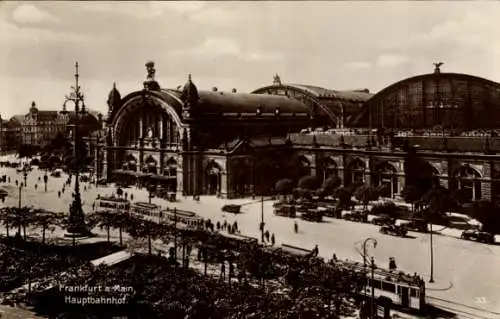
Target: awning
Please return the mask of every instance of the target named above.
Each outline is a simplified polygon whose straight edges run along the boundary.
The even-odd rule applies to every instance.
[[[113,170],[112,173],[115,174],[119,174],[133,176],[137,176],[138,173],[134,171],[129,170],[117,169],[118,170]]]
[[[176,179],[176,176],[170,176],[158,175],[154,175],[151,177],[155,179],[162,180],[171,181]]]

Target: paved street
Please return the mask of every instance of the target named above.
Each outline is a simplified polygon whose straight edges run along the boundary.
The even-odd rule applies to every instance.
[[[322,223],[313,223],[299,220],[299,234],[293,232],[293,219],[273,215],[272,201],[265,201],[264,206],[266,229],[275,234],[277,243],[285,243],[311,249],[318,243],[320,255],[329,260],[334,252],[340,258],[347,258],[359,261],[363,260],[356,249],[360,249],[363,240],[368,237],[373,237],[379,242],[375,250],[370,247],[369,251],[381,267],[387,267],[389,257],[395,257],[398,267],[409,273],[416,272],[428,277],[430,268],[429,255],[429,235],[410,232],[410,238],[401,238],[378,234],[378,227],[368,224],[363,224],[328,218]],[[486,318],[500,318],[500,271],[500,245],[486,245],[458,239],[459,231],[446,229],[441,231],[442,235],[434,236],[435,262],[434,266],[436,283],[428,286],[427,292],[428,296],[452,301],[460,305],[480,308],[491,312],[482,315]],[[249,199],[229,201],[206,196],[202,196],[199,202],[180,197],[178,202],[171,203],[155,198],[153,202],[166,207],[195,211],[204,218],[211,218],[213,222],[226,220],[230,223],[236,220],[242,233],[260,238],[259,226],[261,210],[261,202]],[[38,190],[34,190],[34,184],[43,173],[35,170],[28,176],[28,188],[22,190],[23,203],[56,211],[67,211],[71,200],[71,193],[68,187],[60,200],[57,196],[57,191],[61,189],[66,177],[56,178],[50,176],[47,194],[43,190],[43,182],[38,182]],[[82,195],[86,211],[90,211],[92,203],[98,191],[102,194],[110,194],[117,189],[110,187],[93,187]],[[245,204],[242,208],[242,213],[238,215],[223,213],[220,208],[227,203]],[[17,189],[13,186],[2,185],[10,194],[4,205],[18,205]],[[125,192],[134,193],[134,200],[147,201],[147,191],[128,188]],[[11,176],[13,184],[18,175],[15,170],[3,168],[4,172]],[[63,232],[59,230],[53,235],[60,236]],[[115,231],[112,237],[117,237],[119,232]]]

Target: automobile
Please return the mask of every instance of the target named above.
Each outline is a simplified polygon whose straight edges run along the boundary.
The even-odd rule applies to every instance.
[[[289,217],[293,218],[296,217],[296,212],[295,205],[283,204],[279,205],[281,206],[276,206],[274,209],[274,213],[278,216]]]
[[[317,208],[317,204],[312,202],[304,202],[299,205],[298,204],[297,208],[296,208],[298,212],[306,212],[310,210],[311,209],[315,209]]]
[[[428,228],[427,224],[424,220],[420,219],[414,219],[409,221],[401,223],[400,226],[405,228],[408,230],[416,231],[417,232],[421,232],[425,233],[428,232]]]
[[[372,224],[381,226],[388,225],[394,225],[396,220],[393,218],[387,215],[381,215],[383,216],[376,217],[371,220]]]
[[[323,212],[316,209],[310,209],[306,212],[303,212],[301,215],[301,219],[308,221],[318,222],[322,222],[323,214]]]
[[[468,240],[474,240],[480,242],[490,244],[494,244],[495,240],[494,234],[492,234],[487,232],[476,230],[464,230],[461,235],[461,239]]]
[[[483,225],[478,221],[468,216],[468,215],[456,213],[446,213],[446,217],[445,217],[449,224],[449,227],[458,229],[463,230],[471,230],[478,229]]]
[[[228,205],[224,205],[222,208],[222,211],[225,212],[236,214],[239,214],[241,211],[241,205],[229,204]]]
[[[343,218],[346,220],[357,222],[367,222],[368,220],[368,211],[352,211],[354,212],[349,212],[345,214]]]
[[[381,226],[379,230],[380,233],[388,235],[392,235],[396,236],[405,237],[407,233],[407,229],[404,227],[393,225],[384,225],[386,226]]]

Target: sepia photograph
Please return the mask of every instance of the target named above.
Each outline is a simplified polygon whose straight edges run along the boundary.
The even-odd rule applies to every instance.
[[[0,10],[0,319],[500,319],[500,1],[1,1]]]

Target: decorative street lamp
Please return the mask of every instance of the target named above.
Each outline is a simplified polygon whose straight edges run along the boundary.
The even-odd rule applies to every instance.
[[[73,138],[74,142],[73,155],[73,167],[75,178],[75,184],[74,188],[73,201],[70,205],[67,232],[65,236],[73,238],[73,244],[75,244],[75,238],[87,236],[89,232],[85,223],[85,218],[82,205],[79,182],[79,173],[81,161],[81,155],[79,152],[80,145],[79,132],[79,122],[80,116],[86,113],[84,100],[84,96],[79,85],[78,62],[76,62],[75,67],[76,71],[75,76],[76,85],[71,87],[72,90],[69,95],[65,96],[62,114],[67,113],[66,108],[66,103],[70,101],[74,103],[75,107],[73,130]]]
[[[367,245],[370,241],[375,249],[377,245],[377,240],[373,238],[369,237],[371,238],[366,238],[363,243],[363,261],[364,271],[366,274],[367,260]],[[364,286],[365,288],[365,295],[366,293],[366,282]],[[372,289],[373,291],[373,286]]]
[[[18,187],[19,191],[18,202],[18,207],[21,208],[22,204],[22,194],[23,182],[21,182]]]

